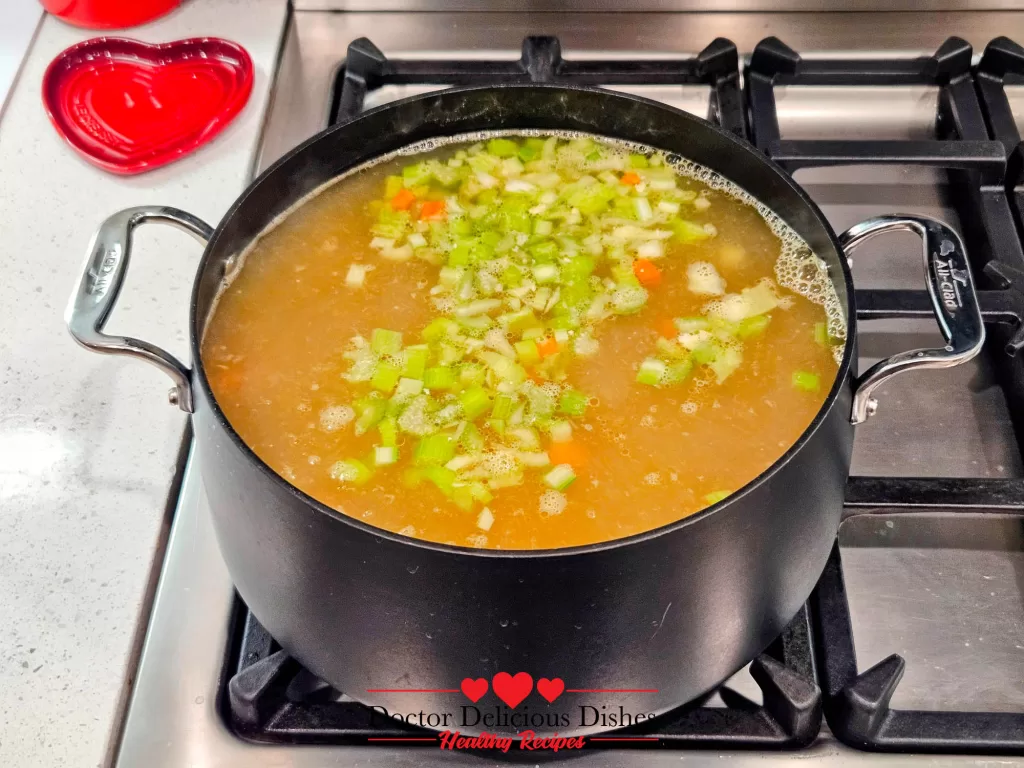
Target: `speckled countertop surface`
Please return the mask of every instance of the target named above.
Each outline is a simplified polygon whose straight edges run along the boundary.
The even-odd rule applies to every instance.
[[[185,428],[184,414],[167,404],[168,378],[140,362],[92,354],[74,345],[61,318],[94,228],[106,215],[123,207],[155,202],[184,208],[214,225],[248,181],[286,14],[286,0],[190,0],[165,19],[120,34],[152,42],[210,35],[232,39],[247,48],[257,68],[254,91],[242,115],[210,145],[171,166],[132,178],[113,177],[87,164],[62,143],[49,124],[38,94],[45,67],[64,47],[96,35],[45,18],[0,123],[0,614],[4,619],[4,638],[0,646],[0,766],[99,766],[108,760],[112,733],[121,709],[157,551],[165,534],[168,500]],[[109,329],[164,345],[187,360],[186,325],[189,290],[201,249],[189,236],[165,227],[149,226],[139,231],[130,272]]]

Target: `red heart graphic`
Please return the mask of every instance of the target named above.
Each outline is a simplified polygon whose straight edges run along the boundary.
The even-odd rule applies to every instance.
[[[550,703],[554,702],[565,690],[564,681],[560,678],[549,679],[543,678],[537,679],[536,687],[539,694]]]
[[[95,38],[66,49],[50,64],[43,78],[43,99],[52,122],[59,134],[90,162],[113,173],[134,174],[170,163],[204,144],[224,129],[245,105],[253,85],[253,62],[240,45],[217,38],[197,38],[156,45],[123,38]]]
[[[508,706],[513,709],[527,697],[533,688],[533,679],[527,672],[520,672],[513,676],[506,672],[499,672],[492,678],[492,686],[495,694]]]
[[[488,691],[488,681],[484,678],[473,679],[466,677],[461,683],[461,689],[464,694],[468,698],[474,703],[478,702]]]

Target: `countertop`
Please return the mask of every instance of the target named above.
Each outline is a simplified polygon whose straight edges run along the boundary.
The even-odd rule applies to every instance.
[[[155,42],[195,36],[222,36],[244,45],[255,62],[254,92],[240,117],[212,143],[173,165],[137,177],[119,178],[95,169],[66,147],[50,125],[39,98],[42,74],[53,57],[67,46],[97,34],[45,18],[0,122],[0,609],[5,625],[0,651],[0,766],[103,766],[109,757],[144,627],[145,612],[168,523],[169,494],[173,490],[187,423],[183,413],[166,402],[170,381],[162,373],[139,362],[89,353],[74,344],[63,323],[63,312],[94,229],[110,212],[147,202],[178,206],[214,224],[248,183],[288,10],[286,0],[191,0],[167,18],[117,34]],[[165,227],[151,226],[139,230],[128,280],[108,329],[157,342],[187,360],[187,304],[200,248],[190,237]]]

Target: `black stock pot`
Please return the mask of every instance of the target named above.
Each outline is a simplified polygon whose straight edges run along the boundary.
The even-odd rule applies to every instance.
[[[877,407],[871,393],[884,379],[911,367],[949,367],[974,357],[984,342],[984,328],[960,236],[938,221],[912,216],[888,216],[864,222],[837,238],[818,208],[785,172],[748,144],[703,120],[656,102],[596,89],[541,85],[455,88],[395,102],[332,127],[292,151],[256,180],[235,202],[215,230],[179,209],[144,206],[115,213],[97,231],[66,317],[75,340],[95,351],[132,355],[158,365],[174,379],[171,401],[192,415],[196,453],[221,551],[241,598],[283,647],[313,672],[356,699],[396,712],[453,713],[432,723],[468,732],[584,734],[609,727],[585,709],[657,715],[702,695],[747,663],[776,637],[805,602],[822,570],[838,531],[855,427]],[[827,264],[850,325],[837,377],[815,420],[781,458],[745,487],[712,507],[672,524],[624,539],[589,546],[537,551],[492,551],[441,545],[386,532],[324,506],[277,475],[238,437],[212,395],[199,352],[213,299],[232,260],[281,214],[329,180],[372,159],[423,139],[497,129],[571,130],[634,141],[690,158],[740,185],[786,221]],[[925,278],[946,348],[900,353],[856,377],[856,315],[847,252],[869,237],[896,229],[910,229],[922,236]],[[191,299],[191,368],[146,341],[101,333],[125,276],[135,226],[159,220],[190,232],[206,245]],[[562,680],[567,690],[550,704],[534,689],[516,708],[497,707],[492,678],[499,672]],[[487,717],[463,716],[470,700],[459,690],[462,679],[484,677],[493,687],[475,706]]]

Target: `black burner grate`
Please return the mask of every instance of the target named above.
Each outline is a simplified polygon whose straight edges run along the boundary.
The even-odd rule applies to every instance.
[[[929,58],[878,60],[805,59],[773,37],[758,44],[745,71],[745,93],[739,90],[739,59],[734,44],[718,38],[693,59],[566,61],[555,37],[529,37],[518,61],[454,60],[389,60],[365,37],[352,43],[335,86],[331,120],[339,121],[360,113],[368,92],[387,85],[467,85],[503,82],[548,82],[599,85],[704,84],[712,90],[708,118],[753,143],[788,170],[827,165],[900,164],[939,167],[949,172],[974,269],[981,283],[979,298],[991,341],[989,345],[1010,409],[1019,445],[1024,445],[1024,347],[1024,261],[1020,233],[1024,231],[1024,152],[1003,91],[1003,83],[1024,83],[1024,50],[1004,37],[990,43],[974,78],[969,44],[951,37]],[[638,741],[607,743],[619,749],[637,747],[797,749],[813,742],[822,727],[822,711],[833,734],[848,745],[865,750],[1024,754],[1024,714],[897,711],[888,706],[906,663],[895,654],[859,675],[838,544],[806,608],[750,668],[763,697],[760,706],[725,686],[718,691],[724,708],[699,701],[637,727],[615,732],[617,736],[637,736]],[[242,737],[272,743],[366,744],[377,739],[409,739],[408,744],[438,744],[434,733],[380,717],[311,675],[285,653],[239,601],[224,706],[225,720]],[[922,141],[786,140],[780,134],[774,95],[775,85],[904,85],[931,84],[940,87],[936,138]],[[907,512],[943,510],[1024,514],[1024,480],[971,478],[850,477],[843,516],[848,517],[894,508]],[[857,290],[858,319],[932,317],[931,303],[924,290]]]

